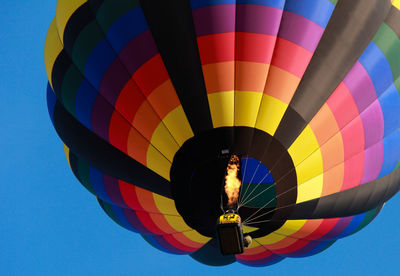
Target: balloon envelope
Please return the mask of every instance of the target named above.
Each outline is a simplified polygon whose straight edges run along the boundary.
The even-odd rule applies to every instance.
[[[188,255],[207,265],[226,265],[236,261],[251,266],[271,265],[287,257],[303,257],[322,252],[338,239],[355,233],[372,221],[382,207],[400,188],[400,114],[400,2],[387,0],[355,1],[319,0],[186,0],[167,1],[78,0],[58,0],[56,16],[49,28],[45,48],[45,61],[49,82],[47,96],[50,117],[63,143],[68,162],[77,179],[94,195],[107,215],[122,227],[140,234],[152,246],[168,253]],[[241,255],[221,256],[216,238],[216,223],[226,199],[223,188],[227,164],[231,155],[240,156],[240,179],[242,184],[238,205],[245,234],[252,238],[252,244]]]

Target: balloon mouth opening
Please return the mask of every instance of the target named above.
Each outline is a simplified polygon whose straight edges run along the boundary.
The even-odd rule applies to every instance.
[[[295,203],[297,190],[292,188],[297,184],[296,177],[293,173],[289,175],[283,174],[293,167],[290,157],[283,146],[271,136],[263,132],[258,132],[248,128],[240,128],[222,128],[213,130],[194,137],[185,142],[175,155],[170,171],[171,187],[172,196],[177,210],[187,225],[201,234],[208,237],[217,237],[217,231],[216,222],[221,215],[230,210],[239,215],[243,220],[242,225],[259,232],[251,234],[253,238],[264,235],[281,225],[289,215],[277,207]],[[236,130],[258,140],[241,148],[233,145],[231,140],[224,141],[226,137],[230,137]],[[266,154],[259,149],[258,145],[272,143],[270,151]],[[273,162],[273,157],[282,155],[281,161],[277,164]],[[279,191],[288,189],[293,193],[285,193],[278,198]],[[279,185],[274,184],[275,179],[283,179]],[[233,192],[227,188],[233,182]],[[279,218],[278,222],[275,217]]]

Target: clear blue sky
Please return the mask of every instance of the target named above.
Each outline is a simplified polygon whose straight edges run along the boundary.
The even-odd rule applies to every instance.
[[[313,257],[285,260],[273,266],[262,268],[251,268],[238,264],[220,268],[208,267],[198,263],[188,257],[165,254],[154,249],[138,236],[118,226],[105,215],[92,195],[81,186],[71,173],[64,157],[62,145],[53,128],[47,112],[45,95],[47,78],[45,72],[43,58],[44,41],[48,26],[55,13],[56,0],[0,0],[0,119],[0,174],[1,178],[0,191],[0,275],[205,275],[216,275],[224,273],[231,275],[377,275],[399,275],[400,245],[400,195],[389,201],[375,220],[359,233],[339,241],[326,251]]]

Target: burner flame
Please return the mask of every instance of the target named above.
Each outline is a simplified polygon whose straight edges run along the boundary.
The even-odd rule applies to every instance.
[[[234,208],[234,206],[237,202],[238,201],[239,193],[241,185],[241,181],[238,178],[238,174],[240,165],[240,161],[238,156],[234,155],[232,155],[228,164],[227,171],[227,173],[225,177],[225,191],[228,198],[228,207],[230,208]]]

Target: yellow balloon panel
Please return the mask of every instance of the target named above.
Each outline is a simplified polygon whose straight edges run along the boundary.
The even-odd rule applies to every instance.
[[[159,150],[171,163],[173,159],[176,152],[178,151],[179,147],[173,138],[168,130],[163,123],[160,123],[156,129],[155,130],[151,139],[151,144],[158,150]]]
[[[147,167],[158,174],[164,178],[170,181],[170,177],[169,173],[171,165],[171,161],[170,163],[164,156],[160,154],[160,152],[150,145],[149,147],[148,147],[146,159],[147,157]]]
[[[64,153],[66,157],[69,167],[71,168],[71,165],[69,155],[70,151],[68,147],[64,144],[63,145]]]
[[[298,184],[299,185],[318,175],[323,173],[323,166],[322,157],[320,149],[319,149],[314,152],[307,158],[295,167],[297,176],[297,180]]]
[[[187,140],[191,138],[194,135],[183,109],[182,106],[178,106],[178,107],[170,112],[162,121],[168,129],[176,141],[180,146]]]
[[[56,17],[57,25],[61,39],[63,37],[66,25],[71,16],[78,8],[84,4],[88,0],[58,0],[57,2],[56,13]]]
[[[244,225],[242,226],[243,232],[244,233],[250,233],[259,229],[259,228],[248,226]]]
[[[262,97],[258,113],[258,115],[255,127],[273,136],[287,108],[287,104],[271,96],[264,94]]]
[[[394,6],[398,9],[400,10],[400,0],[394,0],[392,4]]]
[[[155,204],[162,214],[165,214],[179,216],[179,214],[177,210],[176,209],[175,204],[173,200],[157,194],[153,193],[153,196]]]
[[[235,115],[234,122],[235,126],[243,126],[254,127],[256,121],[261,100],[263,94],[259,92],[245,91],[235,91],[235,98],[234,111]]]
[[[198,233],[197,231],[193,230],[191,231],[187,231],[182,233],[191,240],[199,243],[204,244],[208,242],[211,238],[204,236]]]
[[[313,199],[318,198],[321,196],[323,188],[323,174],[320,174],[305,182],[298,185],[297,190],[297,198],[296,203],[299,203]]]
[[[177,232],[181,232],[190,231],[194,230],[188,226],[185,222],[181,216],[165,216],[166,219],[170,226],[177,230],[175,231]]]
[[[50,25],[46,38],[45,43],[45,51],[44,53],[45,65],[47,76],[51,86],[53,87],[52,80],[52,74],[53,66],[57,58],[61,52],[63,48],[63,46],[60,40],[55,19],[54,18]]]
[[[290,147],[288,151],[293,161],[295,167],[302,162],[307,158],[315,151],[319,148],[319,145],[317,140],[310,126],[308,124],[307,126]]]
[[[214,128],[226,126],[233,126],[234,122],[234,90],[228,91],[208,94],[209,105]]]
[[[306,220],[289,220],[285,222],[285,223],[282,227],[270,234],[266,236],[257,239],[258,242],[263,245],[268,245],[276,243],[293,234],[297,232],[306,222]]]

